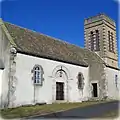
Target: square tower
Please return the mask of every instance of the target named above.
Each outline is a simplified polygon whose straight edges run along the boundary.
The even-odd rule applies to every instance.
[[[105,62],[108,65],[112,67],[118,68],[118,56],[117,47],[116,30],[116,25],[114,21],[110,18],[104,14],[98,14],[98,15],[88,18],[84,20],[84,34],[85,44],[85,48],[86,48],[97,53]]]

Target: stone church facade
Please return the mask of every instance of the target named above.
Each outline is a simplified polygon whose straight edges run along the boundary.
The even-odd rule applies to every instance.
[[[120,75],[120,70],[118,67],[117,41],[116,36],[116,31],[115,22],[105,15],[100,13],[99,15],[85,19],[84,24],[85,44],[85,48],[80,48],[80,47],[46,35],[32,31],[4,21],[0,20],[0,81],[1,85],[0,102],[0,108],[10,107],[14,107],[27,104],[45,103],[50,104],[57,102],[80,102],[90,100],[115,99],[119,99]]]

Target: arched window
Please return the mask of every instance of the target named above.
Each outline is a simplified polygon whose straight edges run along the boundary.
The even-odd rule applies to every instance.
[[[100,50],[99,39],[99,33],[100,35],[99,30],[95,30],[94,33],[92,30],[90,33],[90,41],[91,51],[99,51]]]
[[[42,85],[43,77],[43,70],[41,66],[39,65],[35,65],[32,71],[33,75],[33,78],[34,84],[38,84]]]
[[[78,73],[78,89],[83,89],[84,87],[84,78],[82,73],[80,73],[82,72]]]
[[[34,75],[34,83],[41,83],[41,72],[39,67],[38,66],[35,68]]]

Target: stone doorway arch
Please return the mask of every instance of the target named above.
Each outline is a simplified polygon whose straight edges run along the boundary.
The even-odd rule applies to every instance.
[[[54,69],[52,73],[53,80],[52,84],[53,82],[52,87],[52,95],[53,93],[52,97],[52,101],[55,102],[68,102],[69,100],[69,85],[68,80],[70,76],[68,69],[64,66],[60,65],[58,66]]]

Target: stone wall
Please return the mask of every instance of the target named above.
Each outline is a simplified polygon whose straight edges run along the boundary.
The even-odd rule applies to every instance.
[[[1,93],[2,97],[2,107],[7,107],[8,105],[8,100],[9,102],[8,97],[8,90],[9,86],[8,88],[9,76],[9,70],[10,66],[9,62],[10,58],[10,43],[5,33],[5,32],[1,26],[0,25],[1,30],[0,28],[0,39],[1,37],[0,42],[1,43],[0,46],[1,52],[0,50],[1,54],[0,52],[0,59],[2,60],[0,60],[2,67],[3,70],[2,75],[2,95]]]
[[[118,50],[117,45],[116,30],[116,26],[114,21],[112,20],[107,16],[103,14],[99,14],[101,15],[94,16],[87,19],[85,19],[84,26],[84,31],[85,47],[90,50],[91,50],[90,45],[91,47],[90,32],[93,31],[95,35],[95,30],[99,30],[99,43],[100,49],[99,51],[95,51],[108,65],[113,67],[118,68]],[[113,34],[113,40],[114,52],[110,52],[109,50],[109,46],[108,31],[112,32]]]

